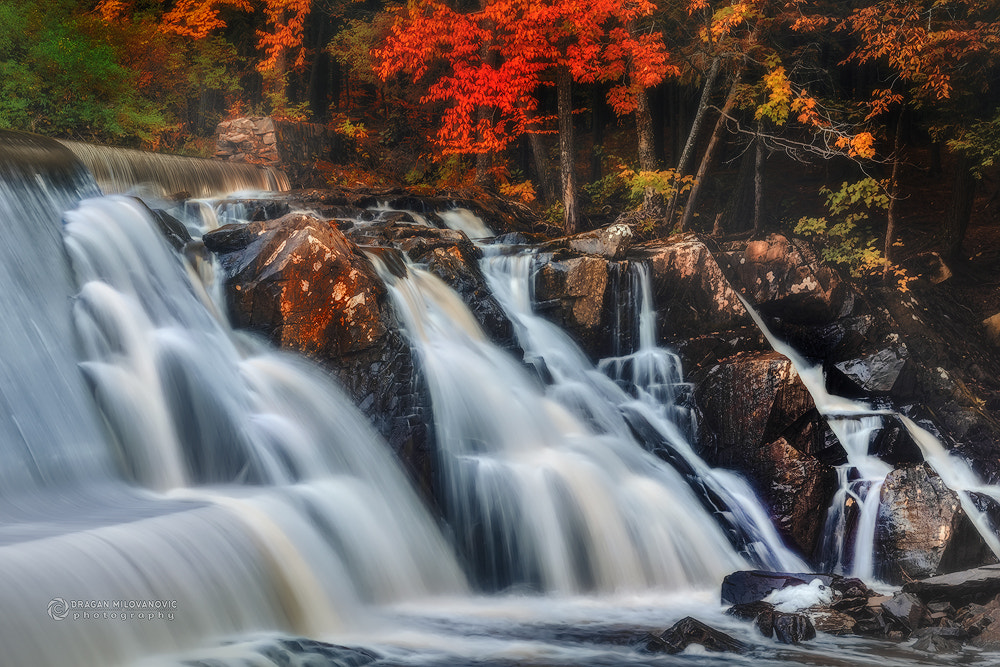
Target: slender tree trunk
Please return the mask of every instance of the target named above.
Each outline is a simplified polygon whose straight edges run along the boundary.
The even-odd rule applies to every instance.
[[[579,226],[576,193],[577,188],[574,159],[574,139],[572,109],[572,75],[567,66],[559,66],[557,70],[557,91],[561,192],[564,209],[564,230],[567,235],[576,234]]]
[[[598,181],[602,176],[603,169],[601,151],[604,141],[604,132],[608,115],[604,101],[604,96],[606,91],[604,86],[594,86],[594,93],[593,108],[591,116],[592,144],[593,148],[591,162],[591,181]]]
[[[755,149],[754,190],[753,235],[760,234],[763,224],[763,174],[764,160],[765,156],[763,143],[758,134]]]
[[[897,115],[893,149],[893,164],[890,182],[890,199],[887,214],[887,226],[884,250],[884,257],[885,261],[883,275],[884,277],[888,276],[890,265],[894,254],[892,249],[897,227],[900,180],[899,176],[901,160],[902,136],[902,119],[903,113],[901,109]]]
[[[962,246],[970,220],[975,192],[976,180],[971,172],[972,160],[966,156],[958,154],[955,165],[956,169],[951,210],[949,216],[945,247],[945,262],[956,262],[962,259]]]
[[[549,203],[557,201],[558,197],[552,176],[552,170],[547,149],[540,133],[541,128],[538,126],[534,112],[524,109],[525,114],[529,121],[527,136],[543,199]]]
[[[679,225],[680,230],[684,231],[688,229],[696,207],[700,190],[718,145],[727,116],[735,101],[736,96],[742,77],[742,70],[734,78],[725,102],[719,116],[695,177],[695,181],[690,191]]]
[[[480,152],[476,154],[476,163],[475,184],[480,187],[488,188],[493,186],[491,170],[493,154]],[[485,40],[480,46],[480,58],[483,63],[492,65],[495,58],[492,57],[492,40]],[[493,108],[486,105],[481,104],[477,110],[477,124],[481,125],[489,121],[492,116]],[[486,0],[481,0],[480,9],[485,10],[487,6]],[[486,26],[490,31],[494,27],[490,21]],[[477,139],[481,139],[481,133],[477,128]]]
[[[697,138],[700,132],[713,88],[721,66],[721,59],[717,56],[711,64],[705,80],[695,117],[680,157],[677,164],[676,171],[678,177],[683,176],[689,168]],[[675,192],[672,196],[665,215],[665,220],[669,224],[673,217],[679,194]]]
[[[654,132],[648,92],[645,88],[637,92],[637,105],[635,113],[638,141],[638,155],[640,170],[645,171],[654,171],[660,168],[656,157]],[[642,207],[646,213],[655,217],[663,216],[664,211],[663,197],[652,188],[646,188]]]

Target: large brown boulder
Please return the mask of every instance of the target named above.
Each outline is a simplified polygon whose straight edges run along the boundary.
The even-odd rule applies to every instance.
[[[611,332],[608,323],[606,304],[609,297],[609,264],[607,260],[596,256],[577,256],[563,257],[558,254],[539,268],[535,281],[535,293],[538,312],[568,331],[581,346],[594,360],[606,356],[610,349]]]
[[[965,569],[988,562],[990,551],[963,510],[958,495],[947,487],[938,475],[925,463],[900,466],[889,473],[881,489],[877,535],[877,546],[880,561],[887,566],[881,576],[886,582],[899,583]]]
[[[853,308],[855,295],[849,284],[842,280],[837,272],[821,262],[807,245],[791,240],[779,234],[773,234],[762,240],[751,241],[741,252],[729,254],[730,266],[747,292],[748,297],[764,312],[778,314],[784,319],[796,322],[813,324],[832,321],[847,315]]]
[[[262,332],[278,345],[323,358],[341,357],[359,352],[378,344],[389,333],[383,315],[386,294],[369,261],[334,226],[307,215],[291,214],[279,219],[225,227],[205,235],[206,246],[218,255],[227,275],[226,290],[227,302],[236,326]]]
[[[748,352],[725,359],[694,374],[696,399],[703,412],[702,428],[706,436],[702,445],[702,455],[711,465],[734,469],[747,476],[758,490],[785,538],[803,554],[813,553],[823,527],[823,519],[836,488],[836,473],[827,462],[842,455],[796,371],[787,358],[775,352]]]
[[[414,390],[412,361],[409,347],[399,332],[386,290],[367,257],[331,223],[303,214],[290,214],[279,219],[227,226],[204,235],[205,246],[217,254],[226,276],[225,291],[229,314],[235,326],[260,333],[280,347],[300,352],[312,357],[337,375],[348,393],[410,467],[426,491],[429,487],[432,462],[422,415],[427,400]]]

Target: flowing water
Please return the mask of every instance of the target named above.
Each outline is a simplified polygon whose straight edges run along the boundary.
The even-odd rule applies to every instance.
[[[553,380],[547,386],[512,357],[489,344],[456,294],[418,268],[391,282],[433,393],[435,429],[448,486],[445,532],[423,508],[400,467],[360,414],[324,374],[297,357],[277,353],[230,329],[212,299],[211,270],[194,268],[160,238],[148,208],[134,197],[101,197],[93,173],[115,172],[115,190],[214,196],[228,190],[277,184],[270,175],[197,164],[192,179],[217,182],[203,193],[169,175],[190,170],[179,162],[65,145],[0,131],[1,327],[0,354],[0,663],[14,665],[335,665],[830,665],[939,664],[894,645],[823,637],[808,647],[781,647],[721,613],[717,588],[722,575],[747,564],[731,543],[735,525],[755,526],[754,511],[724,519],[756,504],[738,494],[711,515],[691,482],[715,474],[690,453],[683,434],[692,427],[674,393],[686,391],[670,355],[647,344],[603,366],[621,385],[589,366],[577,349],[551,332],[533,333],[547,344],[520,343]],[[646,630],[660,629],[691,613],[737,636],[752,648],[744,656],[651,656],[637,649]],[[763,522],[736,540],[753,561],[798,570]],[[507,294],[528,294],[526,284],[497,268],[490,278],[519,328],[544,330],[526,307],[522,314]],[[684,474],[641,448],[632,433],[638,423],[651,425]],[[200,212],[186,224],[194,231],[217,223],[209,200],[180,207]],[[302,636],[368,648],[362,652],[311,643]],[[505,590],[504,595],[481,595],[476,589]],[[732,492],[738,481],[718,482]]]
[[[748,312],[775,350],[788,358],[847,454],[848,463],[838,469],[839,487],[831,503],[824,528],[823,561],[824,569],[847,574],[869,581],[875,581],[875,543],[882,486],[892,467],[868,453],[871,438],[886,418],[898,419],[918,446],[925,460],[949,489],[956,492],[962,507],[989,548],[1000,559],[1000,541],[997,529],[970,494],[978,493],[1000,504],[1000,486],[986,485],[972,470],[967,462],[947,452],[935,436],[904,415],[888,410],[874,410],[867,404],[830,394],[826,387],[822,366],[809,364],[794,348],[774,336],[758,313],[741,297]],[[848,525],[848,508],[853,502],[857,507],[854,530]],[[852,532],[853,547],[846,538]]]

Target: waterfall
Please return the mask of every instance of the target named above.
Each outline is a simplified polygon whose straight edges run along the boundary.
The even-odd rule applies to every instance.
[[[158,234],[146,206],[127,197],[92,198],[98,189],[70,153],[51,142],[18,136],[4,138],[28,158],[47,156],[29,165],[4,162],[0,214],[5,222],[2,304],[7,314],[0,358],[0,445],[5,449],[0,464],[0,613],[0,639],[6,664],[71,665],[120,664],[154,652],[186,649],[234,635],[274,630],[317,636],[365,624],[370,605],[465,591],[464,579],[447,545],[394,459],[353,405],[319,372],[293,356],[268,351],[261,343],[232,331],[207,308],[204,290]]]
[[[640,590],[651,586],[672,589],[716,585],[725,574],[744,565],[710,517],[704,513],[677,473],[616,433],[599,433],[543,391],[512,356],[490,343],[459,296],[432,274],[411,266],[406,277],[399,280],[383,267],[382,271],[430,388],[446,513],[469,568],[484,586],[495,589],[524,585],[545,592],[576,593],[586,591]]]
[[[104,194],[131,193],[138,189],[145,196],[168,196],[184,192],[184,198],[217,196],[243,190],[272,191],[287,191],[290,186],[284,174],[272,167],[155,153],[129,149],[115,148],[64,140],[62,144],[72,151],[87,168]]]
[[[493,290],[513,322],[526,360],[538,366],[550,381],[549,391],[554,398],[597,431],[640,451],[644,445],[673,463],[673,468],[654,456],[650,457],[649,466],[683,471],[698,493],[702,504],[725,523],[751,561],[768,569],[803,572],[810,568],[784,546],[763,506],[745,480],[730,472],[711,468],[694,452],[689,435],[694,431],[694,418],[689,409],[677,402],[679,394],[691,391],[684,382],[680,360],[675,353],[656,346],[655,316],[648,267],[640,262],[631,267],[636,328],[638,346],[631,354],[602,360],[596,370],[568,335],[533,311],[533,286],[532,269],[538,258],[531,253],[509,256],[493,256],[483,260],[483,269]],[[643,437],[643,446],[636,439],[636,431]]]
[[[984,485],[966,462],[948,453],[937,438],[904,415],[888,410],[874,410],[866,404],[829,394],[821,365],[811,365],[792,347],[774,336],[759,314],[744,298],[739,296],[748,313],[776,351],[787,357],[799,375],[814,401],[847,453],[848,462],[838,470],[839,487],[828,511],[824,532],[823,559],[827,568],[837,572],[845,572],[865,580],[873,580],[876,565],[874,555],[878,513],[882,486],[892,467],[867,452],[872,435],[881,425],[881,420],[886,417],[898,418],[921,451],[924,459],[939,476],[946,486],[957,493],[962,507],[989,548],[1000,558],[1000,540],[994,527],[984,512],[977,506],[970,493],[980,493],[1000,503],[1000,486]],[[847,554],[847,500],[857,503],[858,507],[853,549]],[[858,471],[858,479],[852,479],[849,473],[851,469]]]

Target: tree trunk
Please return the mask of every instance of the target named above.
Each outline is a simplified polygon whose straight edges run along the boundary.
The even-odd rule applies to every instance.
[[[557,96],[561,189],[562,202],[564,207],[564,230],[567,235],[576,234],[579,226],[576,196],[576,184],[572,107],[572,75],[567,66],[559,66],[557,70]]]
[[[493,180],[491,171],[493,154],[480,152],[476,154],[476,160],[475,185],[484,188],[489,188],[493,186]],[[485,40],[480,46],[480,58],[483,63],[493,65],[495,60],[492,56],[492,40]],[[481,126],[491,119],[494,108],[481,103],[477,111],[477,126]],[[484,10],[488,7],[486,0],[481,0],[479,9]],[[492,32],[493,27],[492,22],[486,22],[485,27]],[[481,132],[477,129],[477,139],[482,140]]]
[[[599,85],[594,87],[593,107],[591,117],[592,143],[593,147],[591,161],[591,181],[597,181],[603,176],[602,154],[601,156],[604,140],[604,130],[607,123],[608,115],[604,98],[606,91],[604,86]]]
[[[696,206],[700,190],[720,139],[727,116],[735,101],[736,96],[742,77],[742,70],[734,78],[725,102],[719,116],[695,177],[695,181],[690,191],[679,225],[680,230],[684,231],[688,229]]]
[[[962,246],[971,216],[976,184],[976,180],[971,170],[972,163],[971,159],[963,155],[958,155],[955,164],[955,177],[951,209],[949,216],[945,247],[945,262],[956,262],[962,259]]]
[[[721,59],[717,56],[713,61],[706,76],[695,117],[680,157],[677,164],[676,171],[678,177],[683,176],[689,167],[697,137],[704,121],[705,114],[714,84],[721,66]],[[665,219],[668,224],[672,220],[679,194],[675,192],[672,196],[666,212]]]
[[[759,135],[756,140],[755,155],[754,188],[753,235],[758,235],[761,231],[763,223],[763,185],[764,147]]]
[[[887,214],[887,226],[884,250],[884,267],[883,276],[887,277],[893,254],[892,248],[896,233],[900,184],[899,174],[901,161],[902,131],[902,110],[897,114],[893,148],[893,164],[890,181],[890,199]]]
[[[638,142],[638,158],[641,171],[656,171],[659,167],[656,156],[654,131],[648,93],[647,89],[640,89],[637,94],[637,104],[635,113]],[[664,212],[663,196],[651,188],[646,188],[642,208],[649,215],[656,217],[662,216]]]
[[[557,201],[558,197],[553,181],[552,172],[548,151],[539,132],[541,128],[538,126],[534,112],[524,109],[525,116],[529,119],[529,124],[527,134],[529,144],[543,200],[549,203]]]

